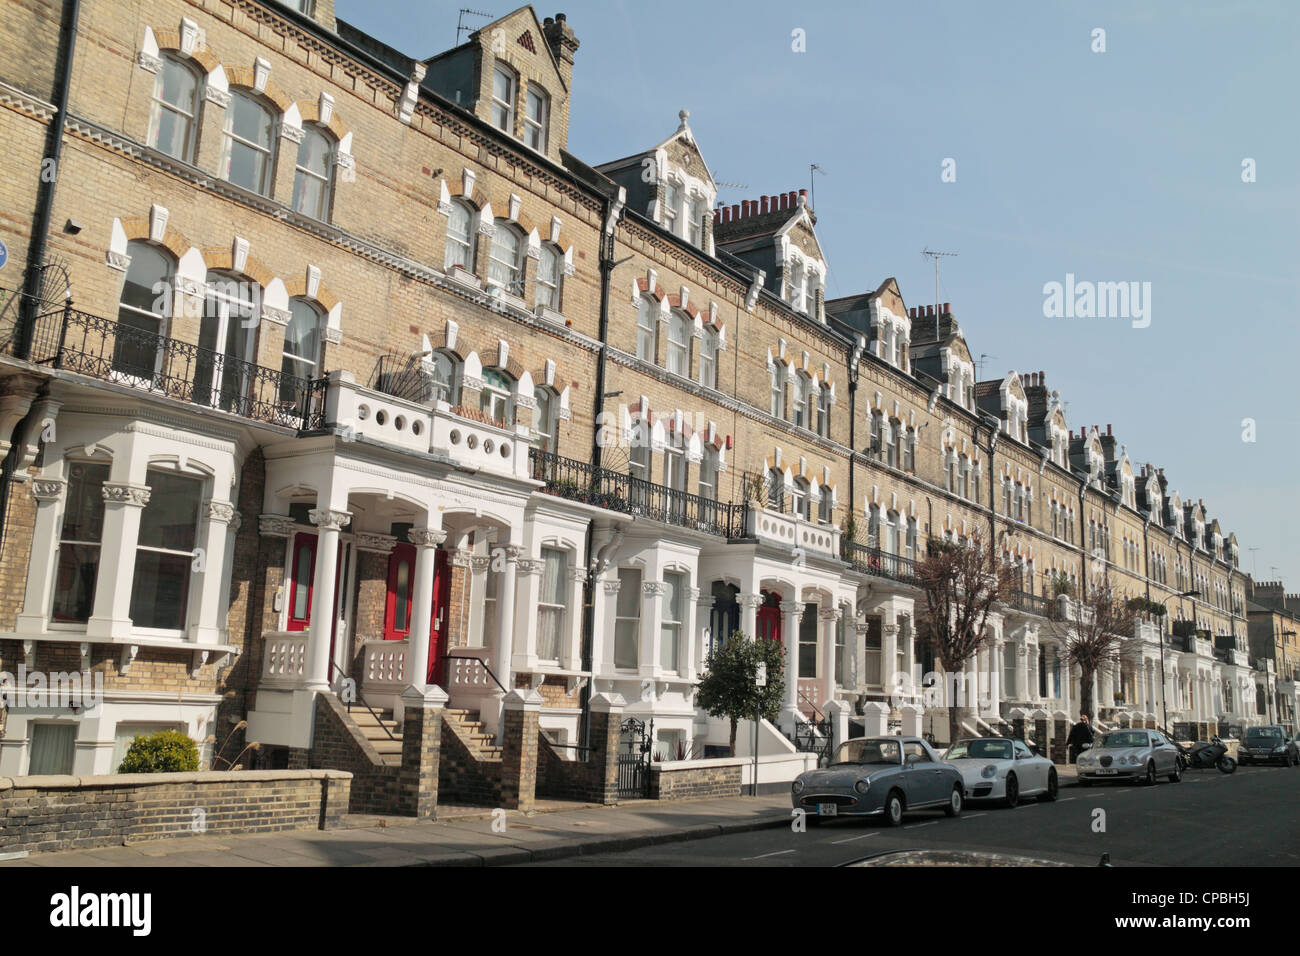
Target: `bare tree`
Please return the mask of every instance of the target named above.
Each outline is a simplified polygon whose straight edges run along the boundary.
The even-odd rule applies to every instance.
[[[993,605],[1008,595],[1017,580],[1014,567],[998,560],[993,547],[931,541],[926,555],[915,567],[925,596],[924,621],[936,659],[948,679],[945,683],[949,718],[949,741],[954,742],[959,735],[960,718],[957,697],[951,689],[977,651],[989,642],[984,625]],[[968,688],[966,695],[967,702],[974,698],[976,688]]]
[[[1103,575],[1094,580],[1084,597],[1067,604],[1058,598],[1049,608],[1049,630],[1064,647],[1066,660],[1080,668],[1080,710],[1094,715],[1093,682],[1097,674],[1119,666],[1126,642],[1132,637],[1136,613],[1130,602],[1113,590],[1108,577]]]

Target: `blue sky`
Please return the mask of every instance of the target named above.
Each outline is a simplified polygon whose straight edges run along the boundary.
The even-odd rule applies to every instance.
[[[647,147],[671,134],[683,106],[716,178],[750,188],[722,190],[724,203],[808,186],[810,162],[826,170],[814,184],[819,235],[829,260],[828,297],[872,289],[894,275],[909,305],[934,301],[934,274],[922,248],[959,253],[942,261],[939,300],[950,302],[986,378],[1041,369],[1066,402],[1071,427],[1111,424],[1135,463],[1162,466],[1184,499],[1199,499],[1242,544],[1242,568],[1300,591],[1300,518],[1295,507],[1300,430],[1295,364],[1300,352],[1300,239],[1300,129],[1294,103],[1300,80],[1300,5],[1289,2],[912,3],[612,2],[563,4],[578,40],[568,149],[592,165]],[[429,56],[455,45],[457,5],[406,0],[336,0],[338,16],[413,56]],[[1045,319],[1043,285],[1076,280],[1151,282],[1151,325],[1136,329],[1128,319]],[[940,182],[944,159],[956,160],[956,182]],[[1256,182],[1241,181],[1245,158],[1255,160]],[[1092,52],[1096,28],[1105,29],[1106,52]],[[1242,441],[1245,418],[1255,420],[1255,442]],[[804,30],[806,52],[792,51],[795,29]],[[481,8],[500,16],[514,7]]]

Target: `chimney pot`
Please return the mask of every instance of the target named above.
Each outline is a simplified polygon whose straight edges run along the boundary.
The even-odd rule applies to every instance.
[[[1110,436],[1112,435],[1112,424],[1108,423],[1107,428],[1107,435]]]
[[[766,214],[769,210],[770,197],[766,195],[761,197],[761,211]]]
[[[943,314],[951,314],[950,303],[946,302],[943,305]]]
[[[926,308],[926,313],[927,317],[933,317],[935,314],[933,305],[928,305]]]
[[[741,216],[741,208],[739,204],[734,204],[730,207],[731,211],[731,221],[738,220]]]

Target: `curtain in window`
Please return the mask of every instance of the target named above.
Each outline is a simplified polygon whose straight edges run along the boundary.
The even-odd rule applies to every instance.
[[[77,725],[72,723],[37,723],[32,725],[28,775],[67,775],[73,773]]]
[[[619,569],[620,589],[617,596],[614,659],[615,668],[634,669],[639,666],[639,642],[640,612],[642,601],[641,575],[639,569]]]
[[[564,642],[563,638],[566,620],[566,609],[567,553],[556,549],[542,549],[542,556],[544,564],[539,605],[538,628],[538,657],[544,660],[559,660]]]
[[[678,574],[666,574],[664,578],[665,590],[663,597],[661,626],[660,665],[664,670],[676,672],[679,668],[679,655],[683,615],[684,575]]]

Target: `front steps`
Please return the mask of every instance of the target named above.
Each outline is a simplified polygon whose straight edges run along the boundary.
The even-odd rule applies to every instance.
[[[391,710],[376,711],[373,715],[368,708],[353,708],[347,715],[381,759],[382,764],[386,766],[400,766],[403,740],[397,730],[397,724]]]
[[[462,709],[447,708],[443,711],[445,723],[450,723],[472,756],[481,761],[501,761],[502,747],[494,743],[494,736],[486,731],[479,712]]]

